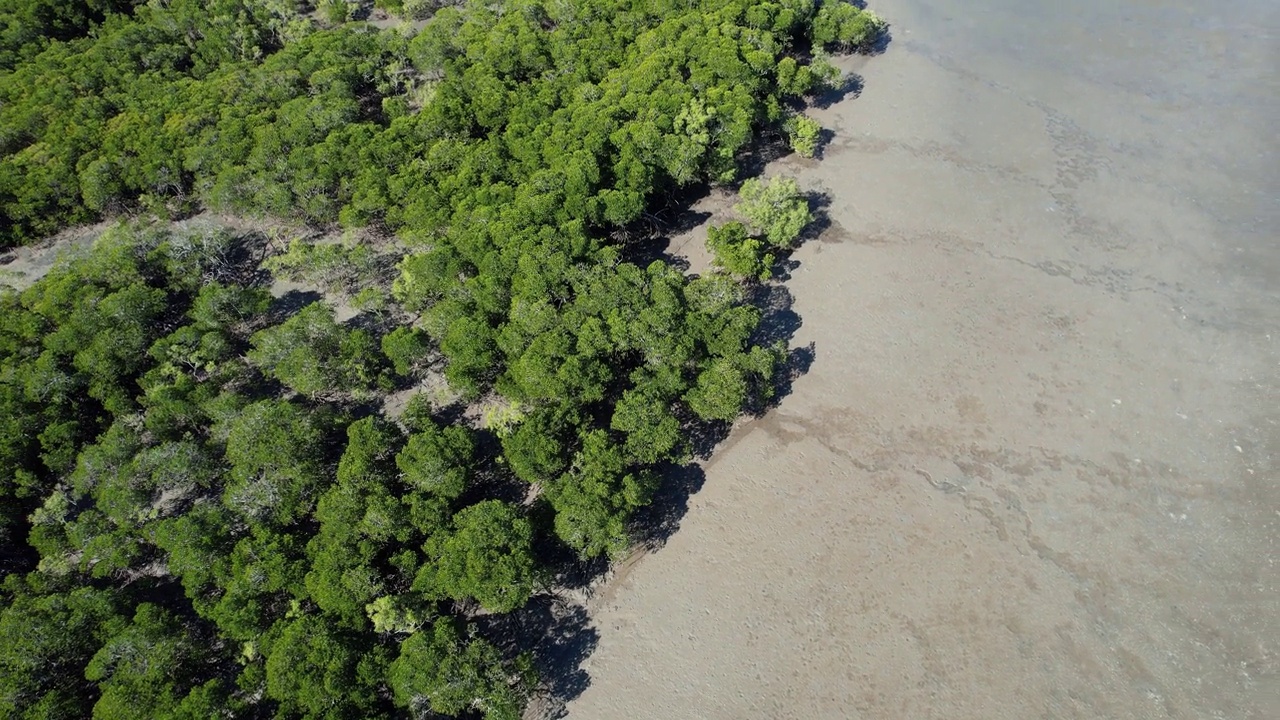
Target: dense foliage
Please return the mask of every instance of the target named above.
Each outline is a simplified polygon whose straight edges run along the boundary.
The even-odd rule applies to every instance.
[[[815,50],[870,44],[883,26],[855,7],[802,0],[573,0],[555,3],[380,3],[390,11],[434,15],[421,32],[404,34],[347,22],[352,3],[310,5],[284,0],[18,0],[0,15],[0,225],[4,244],[19,245],[71,224],[130,209],[171,216],[205,208],[393,231],[400,245],[298,243],[260,264],[254,240],[226,231],[175,230],[159,222],[120,223],[25,291],[0,294],[0,715],[23,718],[389,717],[471,713],[515,719],[535,684],[527,656],[476,629],[479,616],[517,611],[552,582],[539,548],[565,547],[583,557],[618,556],[632,543],[634,514],[651,501],[662,469],[689,459],[692,428],[733,419],[767,393],[784,348],[755,343],[762,313],[746,302],[747,284],[768,276],[774,252],[789,248],[811,217],[794,181],[746,182],[738,222],[712,233],[721,272],[691,279],[664,262],[638,266],[611,234],[685,186],[735,180],[739,158],[764,131],[812,139],[816,127],[797,114],[800,100],[833,76]],[[402,413],[387,413],[386,393],[421,383],[439,368],[462,400],[491,408],[479,424],[419,394]],[[316,286],[330,297],[298,308],[271,298],[268,273]],[[340,322],[334,299],[358,314]]]

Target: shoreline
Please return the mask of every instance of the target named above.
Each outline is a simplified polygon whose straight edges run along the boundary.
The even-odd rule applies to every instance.
[[[707,477],[666,546],[628,561],[588,606],[599,644],[582,665],[591,682],[568,706],[568,718],[792,718],[1261,717],[1280,703],[1278,572],[1260,560],[1275,551],[1277,426],[1277,342],[1264,330],[1280,321],[1271,282],[1280,259],[1244,198],[1277,179],[1263,161],[1242,165],[1232,153],[1252,140],[1266,151],[1264,90],[1221,84],[1222,70],[1265,58],[1265,38],[1245,37],[1228,53],[1184,52],[1187,7],[1125,19],[1109,5],[1079,9],[992,2],[982,9],[944,1],[890,0],[873,8],[892,23],[893,41],[882,56],[856,61],[866,89],[812,115],[836,134],[819,163],[788,157],[770,166],[831,197],[831,228],[799,249],[788,287],[801,323],[792,346],[814,343],[815,360],[777,409],[737,426],[703,467]],[[1189,144],[1183,132],[1230,111],[1229,128]],[[1227,7],[1202,27],[1230,26],[1247,8]],[[1198,96],[1236,104],[1189,111]],[[1060,60],[1099,47],[1074,69]],[[1154,70],[1164,62],[1179,68],[1167,78]]]

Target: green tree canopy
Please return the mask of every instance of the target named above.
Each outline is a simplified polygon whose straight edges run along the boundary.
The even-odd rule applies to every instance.
[[[743,215],[755,231],[761,233],[772,246],[785,249],[791,246],[813,219],[807,202],[801,193],[795,179],[779,175],[766,182],[755,178],[745,181],[740,190],[740,201],[734,209]]]
[[[495,500],[486,500],[461,510],[454,516],[452,533],[434,537],[425,548],[431,559],[419,572],[413,588],[423,592],[456,599],[474,598],[487,609],[496,612],[508,612],[524,605],[533,591],[535,569],[532,553],[532,529],[528,521],[511,505]]]
[[[337,630],[317,616],[305,615],[285,623],[277,639],[271,643],[266,662],[266,692],[287,712],[313,718],[329,720],[378,717],[378,686],[389,659],[381,648],[370,647],[358,636]]]
[[[474,462],[475,442],[469,430],[458,425],[441,428],[428,420],[414,433],[410,435],[404,447],[396,456],[396,464],[401,471],[404,482],[412,489],[448,500],[454,499],[466,489]]]
[[[93,708],[93,717],[105,720],[129,720],[142,716],[153,718],[180,718],[200,708],[207,700],[207,692],[217,693],[220,685],[217,679],[208,677],[217,665],[217,656],[210,657],[211,648],[201,638],[193,637],[182,619],[154,605],[145,603],[138,606],[130,625],[115,635],[100,648],[85,668],[85,679],[98,682],[101,694]],[[228,700],[223,692],[222,702]]]
[[[607,432],[596,430],[587,433],[583,438],[583,447],[576,456],[571,470],[546,487],[549,498],[556,511],[555,529],[561,539],[586,558],[606,554],[618,556],[630,545],[627,524],[635,510],[647,503],[655,487],[655,478],[645,471],[628,472],[623,450],[610,442]]]
[[[815,45],[822,47],[838,47],[844,49],[870,47],[883,35],[887,28],[887,23],[873,13],[849,3],[837,2],[823,2],[813,21],[811,36]]]
[[[376,341],[364,330],[344,328],[336,322],[333,310],[324,302],[318,301],[307,306],[278,326],[260,331],[251,338],[253,348],[248,355],[249,360],[263,371],[298,392],[313,397],[323,393],[346,392],[368,390],[375,384],[382,360]]]
[[[414,633],[401,644],[399,657],[391,664],[389,678],[397,703],[415,713],[434,712],[456,716],[472,709],[478,711],[488,720],[518,720],[523,702],[523,697],[531,683],[531,673],[513,674],[502,661],[496,649],[482,638],[464,637],[453,622],[442,620],[429,627]]]
[[[117,592],[84,587],[68,591],[43,594],[12,576],[5,584],[7,602],[0,614],[0,700],[0,709],[9,717],[38,717],[45,713],[55,718],[84,712],[96,700],[97,689],[84,681],[83,669],[102,644],[125,629],[128,623],[121,597]]]
[[[223,497],[228,506],[250,521],[288,524],[309,513],[317,498],[319,487],[324,480],[322,464],[324,431],[322,427],[297,405],[281,400],[263,400],[246,407],[227,424],[225,459],[229,466],[229,480]]]
[[[292,0],[12,0],[0,9],[0,247],[32,243],[70,226],[116,216],[137,219],[69,233],[68,251],[24,291],[0,290],[0,709],[3,717],[374,718],[437,713],[517,719],[531,687],[527,659],[500,617],[463,631],[467,619],[519,611],[547,576],[537,560],[571,550],[588,557],[626,553],[637,512],[652,500],[661,468],[688,460],[687,435],[765,398],[786,344],[765,347],[753,286],[812,219],[794,180],[743,182],[739,222],[712,229],[708,240],[719,270],[694,279],[664,260],[637,264],[649,227],[701,185],[736,183],[742,158],[785,134],[800,154],[816,152],[818,129],[795,109],[839,75],[822,48],[872,44],[884,25],[855,7],[812,0],[381,2],[385,8],[429,21],[385,32],[359,19],[356,2],[303,3]],[[269,293],[274,279],[304,283],[329,297],[291,313]],[[402,412],[395,388],[420,391]]]
[[[738,277],[765,281],[771,276],[774,256],[764,251],[764,243],[750,236],[742,223],[730,222],[723,226],[712,226],[708,228],[707,246],[712,252],[714,264],[719,267]]]

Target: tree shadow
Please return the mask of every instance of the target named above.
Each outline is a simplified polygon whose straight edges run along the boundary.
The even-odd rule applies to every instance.
[[[782,342],[789,346],[792,339],[803,323],[801,317],[792,309],[793,297],[788,289],[780,284],[759,286],[752,298],[752,304],[761,309],[763,313],[761,321],[751,339],[752,344],[767,346]],[[792,391],[794,381],[808,372],[816,356],[816,343],[810,342],[806,347],[790,347],[768,382],[751,395],[744,412],[753,417],[760,417],[779,405]],[[798,266],[798,262],[788,260],[793,266]]]
[[[448,404],[435,408],[431,415],[443,426],[463,425],[467,423],[465,416],[468,406],[464,401],[459,400]]]
[[[704,469],[695,463],[673,467],[662,473],[662,483],[649,505],[638,512],[633,520],[634,534],[639,546],[650,552],[661,549],[680,527],[681,521],[687,512],[690,497],[700,491],[706,479]]]
[[[809,241],[817,239],[833,225],[829,213],[832,202],[830,195],[821,191],[809,191],[802,194],[809,207],[812,218],[811,222],[802,231],[795,244],[797,246]]]
[[[786,282],[792,279],[792,271],[796,270],[800,266],[800,262],[791,258],[790,255],[783,255],[775,260],[774,265],[770,268],[772,280],[779,282]]]
[[[855,99],[860,96],[864,86],[863,78],[856,73],[851,73],[841,78],[840,83],[828,87],[818,94],[812,99],[811,104],[816,107],[826,109],[846,99]]]
[[[255,231],[236,233],[227,247],[227,252],[210,271],[211,279],[226,284],[237,284],[247,286],[265,286],[271,282],[270,273],[261,267],[261,263],[268,249],[270,241],[265,234]]]
[[[712,216],[710,212],[694,210],[687,205],[661,209],[651,217],[662,222],[661,229],[661,236],[667,238],[688,232],[701,225]],[[670,220],[664,220],[665,216],[670,216]],[[705,193],[699,196],[705,196]]]
[[[748,297],[748,303],[759,309],[762,314],[760,322],[750,340],[754,344],[768,347],[780,341],[788,343],[802,324],[800,316],[792,310],[794,299],[786,285],[770,283],[758,285],[752,288]]]
[[[487,615],[476,618],[476,623],[482,634],[498,643],[500,648],[512,655],[528,649],[539,678],[539,685],[525,717],[560,718],[564,716],[567,703],[580,696],[590,684],[590,676],[582,666],[598,645],[600,636],[583,605],[555,594],[539,594],[530,599],[520,610],[504,615]]]
[[[523,504],[529,495],[530,487],[528,483],[518,478],[500,459],[502,455],[501,440],[497,433],[488,429],[481,428],[474,430],[472,434],[475,444],[475,456],[481,459],[473,469],[471,482],[458,501],[458,506],[463,507],[486,500],[495,499],[514,505]],[[560,545],[556,541],[542,544]],[[457,422],[466,422],[460,416]]]
[[[706,460],[711,457],[715,449],[729,434],[732,428],[732,423],[723,421],[712,421],[702,420],[686,407],[680,406],[675,411],[676,419],[680,422],[687,452],[690,457],[696,460]]]
[[[886,25],[884,32],[873,43],[866,47],[859,50],[859,53],[868,56],[876,56],[885,53],[892,41],[891,26]]]
[[[762,176],[769,164],[784,157],[791,155],[793,151],[780,133],[772,137],[762,137],[760,141],[752,146],[738,158],[739,180]]]
[[[368,21],[374,12],[374,2],[365,1],[359,3],[355,9],[349,13],[348,21]]]
[[[273,299],[268,308],[267,314],[271,319],[270,324],[278,324],[307,306],[323,299],[323,295],[319,292],[308,290],[290,290],[280,296]]]
[[[40,553],[24,539],[31,528],[30,519],[24,518],[5,528],[0,529],[0,576],[27,572],[36,568],[40,558]],[[39,506],[30,503],[20,506],[18,502],[13,502],[12,508],[24,513],[35,510]]]
[[[586,591],[610,569],[610,562],[607,557],[583,558],[554,536],[554,512],[548,503],[538,502],[534,508],[531,520],[545,541],[536,542],[534,551],[539,567],[546,569],[549,584],[558,589],[573,591]]]
[[[886,22],[884,30],[878,38],[872,43],[868,45],[855,48],[852,51],[857,54],[873,56],[881,54],[886,51],[892,40],[891,29],[891,25]],[[867,10],[868,3],[864,0],[844,0],[860,10]]]
[[[754,414],[758,417],[778,405],[783,399],[792,393],[794,380],[808,373],[816,357],[816,344],[812,341],[805,346],[790,348],[782,364],[777,370],[773,379],[773,393]]]
[[[622,251],[622,260],[645,268],[654,261],[662,261],[683,272],[688,272],[690,265],[687,259],[670,251],[672,240],[677,236],[690,231],[706,222],[711,216],[710,212],[694,210],[690,207],[697,198],[684,200],[685,204],[665,207],[652,213],[647,213],[624,232],[630,239],[618,245]]]
[[[585,608],[581,604],[553,603],[537,603],[534,610],[544,610],[547,622],[541,625],[543,632],[539,642],[534,647],[534,664],[542,680],[544,693],[559,709],[555,717],[564,717],[563,707],[570,701],[580,696],[590,684],[590,675],[581,667],[598,645],[600,634],[592,625]]]

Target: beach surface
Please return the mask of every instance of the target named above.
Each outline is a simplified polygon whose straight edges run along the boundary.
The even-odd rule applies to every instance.
[[[768,166],[829,197],[829,226],[797,251],[786,287],[799,320],[791,345],[812,348],[812,361],[776,409],[738,425],[705,466],[705,478],[666,546],[625,564],[591,602],[595,648],[582,665],[590,682],[567,707],[572,720],[895,718],[1280,718],[1280,477],[1280,147],[1280,5],[1264,0],[1201,3],[1149,0],[877,0],[872,7],[892,23],[892,41],[881,56],[841,61],[863,78],[863,89],[810,113],[834,133],[821,162],[789,157]]]

